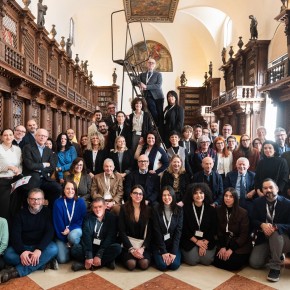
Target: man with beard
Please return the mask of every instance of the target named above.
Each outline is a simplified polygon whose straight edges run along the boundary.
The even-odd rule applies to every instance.
[[[30,144],[32,146],[36,145],[35,138],[35,134],[38,128],[36,121],[33,119],[27,121],[26,130],[26,134],[23,138],[19,146],[22,150],[26,144]]]
[[[108,127],[107,123],[103,120],[99,122],[99,126],[98,128],[100,133],[104,136],[105,142],[105,149],[109,150],[108,149],[108,137],[109,139]]]
[[[252,223],[255,231],[254,237],[256,238],[255,245],[252,251],[249,262],[252,267],[257,269],[263,267],[267,264],[270,269],[267,279],[272,282],[276,282],[279,280],[283,254],[290,251],[290,241],[289,237],[290,233],[290,201],[284,197],[277,194],[279,190],[277,184],[272,179],[268,178],[263,181],[262,190],[264,196],[257,198],[254,202],[252,219]]]

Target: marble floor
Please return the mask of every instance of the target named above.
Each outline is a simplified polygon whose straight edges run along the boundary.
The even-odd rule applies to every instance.
[[[200,265],[192,267],[184,264],[176,271],[161,272],[152,267],[145,271],[136,270],[132,272],[128,271],[121,266],[117,264],[115,271],[105,268],[94,271],[84,271],[73,272],[70,268],[72,264],[61,265],[58,271],[53,270],[39,271],[33,273],[27,277],[14,279],[4,284],[0,284],[0,289],[11,290],[35,290],[46,289],[71,290],[94,289],[108,289],[112,290],[123,289],[205,289],[231,290],[229,289],[241,290],[245,289],[249,290],[284,289],[290,289],[290,260],[287,258],[286,264],[281,273],[280,281],[275,283],[267,282],[266,277],[269,270],[254,270],[248,267],[234,273],[218,269],[213,266],[208,267]]]

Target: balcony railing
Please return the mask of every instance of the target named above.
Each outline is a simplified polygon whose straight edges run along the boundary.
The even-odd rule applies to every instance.
[[[267,70],[267,85],[278,81],[288,76],[288,58],[282,60],[278,63],[274,65]]]
[[[233,101],[243,101],[252,99],[252,98],[257,98],[254,86],[237,86],[231,90],[227,93],[225,93],[219,96],[219,97],[212,100],[212,108],[216,108],[217,107],[225,104],[230,103]]]

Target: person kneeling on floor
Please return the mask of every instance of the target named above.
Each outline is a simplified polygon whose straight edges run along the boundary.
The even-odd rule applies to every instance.
[[[34,188],[29,191],[27,200],[28,204],[28,207],[22,209],[15,218],[13,226],[10,232],[10,242],[11,246],[8,247],[4,255],[5,263],[14,267],[2,271],[1,282],[3,283],[13,278],[26,276],[39,269],[45,269],[47,265],[52,269],[58,270],[57,262],[55,258],[58,252],[57,245],[53,242],[54,232],[49,208],[43,206],[44,202],[44,194],[42,190],[38,188]]]
[[[106,201],[101,197],[97,197],[91,204],[91,208],[92,212],[88,214],[84,221],[82,230],[83,232],[81,243],[73,246],[71,250],[71,254],[78,262],[72,263],[72,270],[75,271],[86,269],[91,270],[105,266],[111,269],[115,269],[115,259],[121,252],[121,248],[120,244],[116,243],[117,231],[117,217],[106,210]]]

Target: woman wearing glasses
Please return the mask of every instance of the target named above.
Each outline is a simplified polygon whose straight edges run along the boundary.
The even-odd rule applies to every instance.
[[[62,197],[56,200],[53,207],[53,222],[56,234],[56,243],[58,248],[57,261],[60,263],[67,263],[70,258],[70,253],[69,248],[73,245],[79,243],[82,235],[82,226],[83,220],[86,214],[86,206],[84,200],[78,197],[76,182],[70,181],[65,183],[63,192]]]
[[[128,270],[133,270],[137,267],[145,271],[149,267],[150,261],[150,253],[149,248],[151,239],[150,208],[145,204],[144,191],[143,187],[140,185],[133,186],[128,200],[121,208],[119,216],[119,234],[123,245],[122,254],[122,259],[125,266]]]
[[[176,200],[175,192],[171,186],[164,186],[161,192],[161,201],[159,205],[153,209],[153,234],[154,238],[152,242],[153,246],[153,256],[155,263],[156,267],[161,271],[165,271],[166,269],[175,270],[179,268],[181,261],[181,253],[179,247],[182,229],[183,219],[183,214],[182,209],[177,205]]]
[[[233,168],[237,169],[236,168],[236,161],[241,157],[245,157],[249,160],[249,164],[250,164],[249,170],[255,172],[256,170],[257,165],[260,159],[260,154],[258,150],[252,146],[250,137],[246,134],[242,134],[240,139],[240,143],[238,147],[233,153]]]
[[[72,165],[69,171],[70,173],[71,174],[66,177],[66,181],[72,181],[76,183],[78,191],[78,197],[81,197],[85,202],[88,209],[91,199],[90,192],[92,180],[90,176],[88,175],[86,171],[86,167],[84,162],[84,158],[78,157],[72,162]]]

